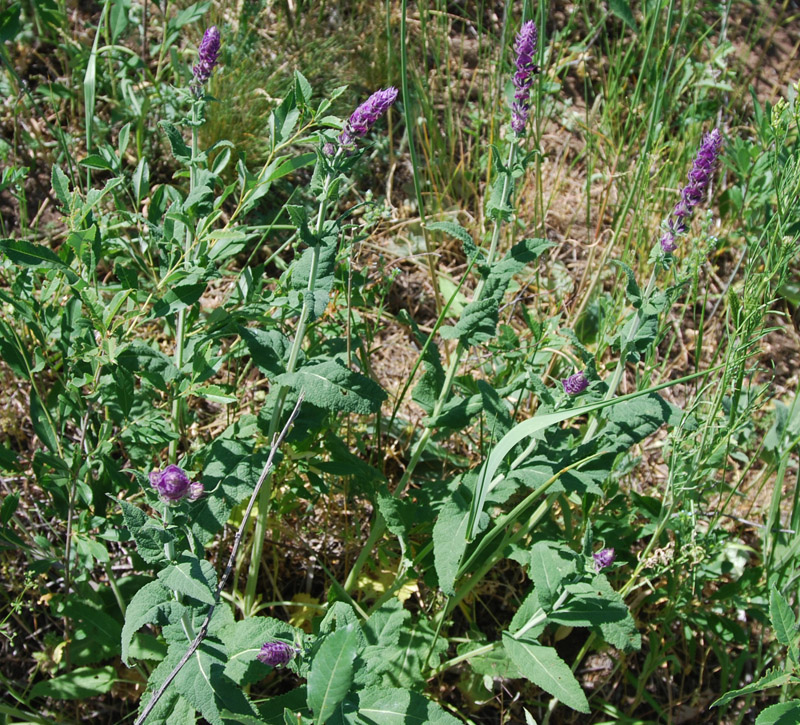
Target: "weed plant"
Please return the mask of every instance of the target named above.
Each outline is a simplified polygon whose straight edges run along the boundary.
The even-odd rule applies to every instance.
[[[1,631],[4,722],[271,723],[800,722],[797,593],[800,517],[796,476],[800,422],[794,366],[774,340],[794,334],[782,310],[799,302],[793,271],[800,229],[797,85],[773,103],[748,97],[738,85],[725,9],[653,1],[634,12],[625,1],[573,7],[400,1],[376,8],[363,3],[138,3],[104,0],[77,21],[64,2],[5,2],[0,13],[3,108],[0,265],[0,473],[0,558],[7,581]],[[337,21],[344,37],[371,29],[362,75],[349,91],[337,73]],[[279,47],[262,50],[264,20]],[[281,48],[311,71],[279,61]]]

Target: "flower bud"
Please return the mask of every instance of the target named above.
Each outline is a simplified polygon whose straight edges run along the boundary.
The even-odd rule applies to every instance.
[[[572,395],[576,395],[584,391],[588,387],[589,382],[584,372],[581,371],[561,380],[565,393]]]

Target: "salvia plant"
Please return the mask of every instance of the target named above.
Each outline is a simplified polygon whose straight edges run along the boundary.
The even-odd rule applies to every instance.
[[[40,443],[31,467],[54,515],[67,523],[63,544],[15,526],[19,496],[2,504],[3,541],[25,550],[33,574],[58,571],[49,607],[65,621],[63,671],[34,685],[32,696],[107,694],[119,677],[107,659],[119,658],[140,688],[136,725],[163,723],[457,723],[470,717],[442,700],[432,683],[458,677],[487,700],[496,681],[523,693],[528,722],[561,709],[590,714],[593,704],[575,672],[588,651],[603,650],[620,666],[642,648],[643,580],[684,576],[683,565],[702,587],[697,521],[705,512],[710,460],[733,448],[768,393],[752,381],[751,351],[761,335],[772,289],[784,284],[795,243],[781,216],[765,221],[776,228],[752,249],[772,277],[748,265],[741,300],[730,299],[731,356],[697,362],[694,373],[654,383],[655,360],[664,353],[669,317],[708,249],[711,201],[729,143],[721,125],[709,117],[693,163],[666,220],[653,219],[649,258],[635,270],[618,259],[608,263],[626,296],[607,337],[608,366],[581,331],[524,310],[525,338],[505,321],[522,279],[536,276],[557,242],[519,231],[544,225],[522,219],[518,192],[542,158],[536,121],[549,58],[534,20],[526,20],[509,46],[502,128],[491,147],[485,208],[470,211],[486,225],[467,229],[450,213],[426,221],[423,233],[458,244],[464,264],[450,290],[432,279],[443,302],[428,327],[403,308],[396,315],[414,349],[414,370],[391,402],[372,366],[369,323],[354,312],[353,298],[370,299],[353,254],[387,214],[354,186],[354,178],[414,102],[406,84],[376,89],[343,120],[333,113],[344,87],[318,101],[306,76],[296,70],[268,118],[266,159],[257,169],[225,139],[209,138],[231,38],[223,25],[207,27],[191,63],[176,60],[177,80],[158,126],[169,159],[149,158],[132,121],[122,125],[112,146],[109,135],[87,136],[87,155],[77,164],[54,164],[50,181],[65,230],[64,242],[2,238],[2,303],[19,325],[0,317],[0,349],[4,365],[29,386],[29,414]],[[338,570],[323,565],[324,594],[285,603],[269,560],[285,519],[313,517],[303,501],[323,496],[366,502],[354,534],[342,535]],[[774,583],[768,612],[789,664],[715,700],[719,709],[762,688],[798,684],[797,618],[778,588],[793,581],[791,555],[772,520],[764,535]],[[631,494],[648,520],[636,530],[619,480],[636,468],[641,443],[659,434],[670,478],[660,498]],[[485,591],[512,571],[522,587],[488,620],[477,615]],[[770,444],[776,472],[783,471],[798,430],[786,412]],[[708,552],[725,558],[714,517],[705,525]],[[691,391],[717,396],[710,424],[700,425],[704,405]],[[299,551],[310,552],[301,527],[281,535]],[[402,406],[424,411],[419,425],[402,425]],[[669,544],[684,556],[670,569],[664,561]],[[794,177],[781,181],[782,201],[797,191]],[[675,385],[684,393],[682,408],[663,392]],[[173,35],[202,14],[192,5]],[[160,82],[168,61],[158,56],[154,80]],[[771,712],[797,713],[796,700]],[[556,645],[566,636],[576,637],[570,650]],[[396,450],[400,468],[384,465]]]

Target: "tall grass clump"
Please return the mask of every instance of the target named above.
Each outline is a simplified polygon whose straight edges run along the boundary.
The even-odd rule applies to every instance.
[[[774,105],[753,97],[752,111],[727,103],[736,75],[721,68],[732,47],[706,8],[580,4],[568,18],[554,6],[390,2],[362,79],[347,91],[333,58],[314,57],[309,74],[287,63],[262,69],[256,20],[273,22],[269,37],[301,61],[344,42],[334,36],[316,46],[302,35],[342,19],[347,36],[371,27],[375,16],[349,13],[346,3],[142,4],[107,0],[74,38],[62,3],[16,3],[0,12],[2,84],[22,100],[1,119],[25,129],[7,146],[0,188],[0,369],[8,382],[0,398],[0,558],[10,581],[0,633],[9,666],[0,711],[9,722],[105,721],[242,723],[671,722],[788,722],[800,712],[796,597],[798,540],[796,371],[782,359],[795,290],[800,164],[796,86]],[[34,31],[65,76],[57,80],[15,67]]]

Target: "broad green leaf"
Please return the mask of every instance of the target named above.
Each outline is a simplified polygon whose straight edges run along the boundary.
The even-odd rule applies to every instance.
[[[445,325],[440,326],[440,334],[445,339],[457,339],[465,345],[476,345],[492,338],[495,334],[499,311],[499,306],[496,300],[490,297],[471,302],[467,305],[455,326]]]
[[[371,687],[359,692],[359,703],[357,720],[355,722],[370,725],[377,723],[385,725],[458,725],[461,721],[446,712],[438,705],[418,693],[398,688]]]
[[[165,691],[152,710],[146,721],[147,725],[194,725],[196,721],[195,708],[182,697],[173,683]],[[140,700],[139,711],[140,715],[151,699],[153,694],[160,686],[178,663],[185,652],[188,645],[181,647],[170,647],[166,655],[151,673],[146,690]]]
[[[253,328],[239,327],[238,331],[247,346],[254,362],[262,371],[271,376],[276,376],[285,372],[285,362],[289,354],[291,343],[286,336],[276,329],[260,330]]]
[[[536,642],[525,638],[515,639],[507,633],[503,633],[503,644],[510,658],[526,678],[550,694],[558,698],[561,702],[575,710],[586,713],[590,712],[589,704],[581,687],[569,667],[559,656],[554,648],[542,646]]]
[[[130,8],[131,0],[114,0],[110,14],[110,20],[112,43],[116,42],[120,35],[124,32],[128,25],[128,15]]]
[[[151,347],[142,341],[134,340],[118,356],[119,363],[132,372],[137,372],[152,385],[160,390],[165,391],[170,383],[179,375],[178,370],[170,359],[164,353]]]
[[[119,655],[122,625],[112,616],[88,601],[72,597],[62,602],[57,611],[60,616],[68,617],[72,623],[73,633],[72,640],[69,645],[70,660],[73,665],[87,665]]]
[[[32,697],[48,697],[59,700],[72,700],[89,698],[98,696],[110,691],[117,678],[113,665],[100,668],[79,667],[67,673],[48,680],[44,680],[35,684],[30,693]]]
[[[629,26],[630,29],[638,33],[638,28],[629,3],[628,0],[610,0],[609,7],[612,13]]]
[[[152,581],[137,591],[127,608],[125,622],[122,630],[121,641],[121,659],[128,667],[128,651],[133,634],[146,624],[156,624],[163,625],[179,619],[186,608],[174,599],[172,593],[158,581]]]
[[[199,300],[206,288],[206,282],[186,282],[174,285],[158,300],[153,304],[153,313],[155,317],[162,317],[179,311],[194,304]]]
[[[565,545],[560,545],[555,542],[547,541],[538,541],[531,547],[529,560],[530,564],[529,574],[536,588],[541,606],[547,608],[557,599],[565,583],[577,571],[577,566],[574,553]]]
[[[353,680],[353,664],[357,653],[358,643],[357,625],[351,624],[326,636],[315,655],[308,676],[308,704],[314,714],[314,724],[319,725],[325,723],[348,693]]]
[[[178,563],[168,567],[159,572],[158,577],[165,587],[207,604],[214,604],[214,591],[216,587],[216,574],[210,562],[201,559],[189,552],[184,552],[179,556]]]
[[[217,634],[227,650],[228,656],[224,674],[239,685],[251,684],[264,678],[271,668],[256,659],[262,645],[269,640],[279,640],[293,644],[299,631],[282,621],[268,617],[252,617],[235,623],[224,628]]]
[[[358,648],[361,648],[367,644],[367,640],[361,627],[359,618],[352,606],[345,602],[337,601],[332,603],[319,626],[319,634],[323,635],[352,626],[355,630]]]
[[[397,644],[404,625],[410,619],[411,614],[398,599],[393,597],[372,613],[363,626],[364,633],[369,644],[390,647]]]
[[[302,295],[304,300],[309,295],[312,299],[309,311],[309,321],[316,320],[324,314],[330,300],[330,292],[333,285],[339,234],[338,226],[326,225],[320,237],[309,238],[308,243],[312,245],[305,249],[301,255],[294,261],[284,277],[288,276],[289,286],[297,296]],[[317,268],[313,289],[309,290],[310,277],[315,255],[318,255]]]
[[[208,637],[198,647],[175,678],[174,685],[178,692],[213,725],[223,725],[224,721],[221,712],[225,710],[238,714],[255,716],[257,712],[240,687],[223,674],[227,657],[225,647]],[[185,652],[186,644],[176,643],[169,648],[182,648]]]
[[[440,587],[445,594],[452,596],[455,592],[455,582],[467,544],[467,530],[470,508],[467,498],[468,492],[465,486],[461,486],[444,505],[440,511],[433,529],[434,563]],[[483,520],[478,529],[484,528],[488,521],[488,516],[484,515]]]
[[[770,594],[770,619],[774,629],[777,640],[789,649],[790,656],[794,662],[798,663],[797,640],[797,631],[796,618],[791,608],[777,588],[773,585]]]
[[[620,593],[613,589],[606,576],[599,572],[592,580],[590,585],[593,594],[609,602],[608,606],[615,611],[624,612],[624,616],[620,619],[608,621],[602,621],[593,628],[599,632],[607,643],[624,652],[631,652],[638,651],[641,647],[641,636],[637,630],[636,625]],[[582,587],[588,586],[583,583]]]
[[[359,373],[352,371],[336,360],[329,360],[325,362],[304,366],[294,373],[284,373],[275,378],[276,382],[291,388],[298,392],[304,392],[306,400],[312,404],[335,413],[355,413],[365,415],[379,412],[381,403],[386,399],[386,394],[375,381]]]
[[[782,687],[794,679],[791,673],[781,670],[776,667],[758,679],[741,688],[727,692],[712,703],[711,707],[721,707],[727,704],[735,698],[764,690],[772,688]]]
[[[125,501],[120,502],[126,526],[136,542],[136,549],[140,556],[149,564],[154,564],[164,560],[165,556],[164,546],[168,543],[174,541],[174,538],[159,521],[145,514],[140,508]]]
[[[633,271],[628,265],[618,260],[611,260],[611,264],[619,267],[625,274],[627,279],[626,294],[633,307],[637,309],[641,307],[642,301],[642,295]],[[619,1],[624,2],[624,0]]]
[[[761,712],[756,719],[755,725],[796,725],[800,720],[800,701],[795,700],[787,702],[772,705]]]

